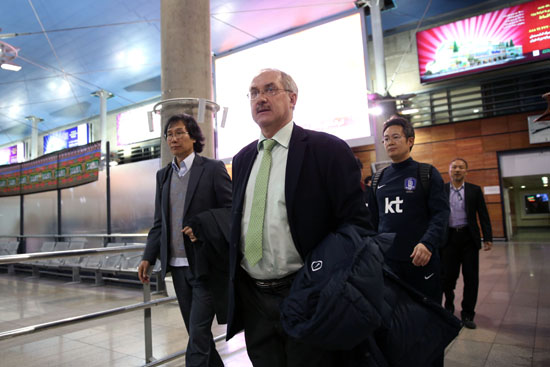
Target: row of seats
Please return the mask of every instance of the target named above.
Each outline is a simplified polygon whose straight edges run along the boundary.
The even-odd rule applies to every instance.
[[[83,257],[75,257],[39,260],[34,262],[34,264],[46,267],[78,267],[82,269],[102,269],[106,271],[123,271],[136,272],[141,260],[142,251],[131,251],[133,252],[114,253],[90,255]],[[85,242],[77,241],[69,242],[44,242],[39,252],[48,252],[85,249]],[[140,243],[108,243],[106,247],[110,248],[115,247],[122,247],[128,245],[135,245]]]
[[[33,277],[39,278],[41,273],[72,276],[66,272],[72,273],[73,282],[79,282],[82,277],[90,277],[90,272],[95,280],[96,285],[103,285],[105,279],[130,283],[138,283],[137,276],[137,270],[142,257],[143,251],[130,251],[132,252],[110,253],[77,257],[72,257],[37,260],[29,263],[31,266]],[[50,252],[82,249],[86,248],[86,243],[82,241],[45,241],[38,252]],[[5,255],[17,254],[18,242],[13,243],[0,244],[0,256]],[[163,283],[160,279],[160,262],[157,262],[153,270],[153,283],[156,285],[157,291],[164,288]],[[131,243],[117,242],[115,243],[108,243],[106,247],[116,247],[140,244],[138,243]],[[9,268],[10,274],[14,272],[13,266]]]

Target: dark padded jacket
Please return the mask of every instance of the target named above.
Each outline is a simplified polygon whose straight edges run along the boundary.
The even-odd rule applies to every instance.
[[[328,349],[349,351],[342,357],[353,358],[352,362],[346,360],[345,366],[428,366],[458,334],[461,327],[460,321],[434,302],[407,285],[384,266],[382,251],[386,251],[393,240],[393,234],[372,235],[375,233],[350,225],[345,225],[329,235],[307,257],[304,267],[299,271],[288,296],[281,305],[281,322],[287,334],[304,342]]]

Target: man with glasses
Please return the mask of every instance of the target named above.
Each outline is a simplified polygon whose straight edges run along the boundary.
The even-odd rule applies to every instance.
[[[251,81],[249,95],[252,117],[261,129],[260,138],[241,150],[233,159],[233,180],[234,184],[230,252],[230,294],[227,339],[244,329],[248,355],[255,367],[333,366],[340,365],[332,352],[305,344],[286,335],[280,322],[279,305],[288,293],[296,273],[304,264],[304,258],[330,233],[347,222],[369,228],[368,210],[362,201],[360,174],[352,151],[345,142],[328,134],[304,129],[293,123],[293,114],[298,96],[297,86],[289,75],[278,70],[268,69],[262,71]]]
[[[385,259],[390,268],[404,281],[436,302],[441,304],[440,261],[438,248],[442,246],[449,216],[449,205],[444,189],[444,183],[437,169],[430,165],[422,164],[413,160],[410,155],[415,139],[415,132],[409,121],[399,116],[393,116],[383,125],[383,144],[392,164],[376,175],[373,181],[373,190],[375,198],[369,207],[373,216],[373,222],[380,233],[396,233],[394,244],[385,252]],[[425,178],[422,172],[423,166],[427,168]]]
[[[450,212],[447,245],[442,249],[443,285],[443,291],[445,295],[445,308],[454,314],[454,291],[459,274],[461,265],[464,283],[461,317],[465,327],[475,330],[476,326],[473,320],[475,315],[475,307],[477,299],[479,280],[479,251],[481,247],[480,231],[477,220],[478,216],[483,234],[483,248],[486,252],[492,248],[492,230],[489,216],[481,188],[477,185],[465,182],[468,166],[466,160],[462,158],[456,158],[449,164],[449,175],[452,181],[444,188],[450,203]]]
[[[143,258],[138,269],[138,276],[142,282],[149,282],[150,267],[160,258],[163,279],[167,272],[171,273],[179,305],[189,336],[186,357],[186,366],[207,366],[218,367],[224,365],[215,347],[211,330],[213,319],[216,313],[219,319],[226,309],[226,299],[220,300],[214,296],[210,277],[197,269],[204,260],[199,258],[200,246],[206,245],[196,238],[192,228],[183,225],[192,218],[210,209],[231,208],[231,181],[223,162],[210,159],[199,155],[204,146],[204,137],[195,119],[191,115],[180,114],[171,117],[165,125],[164,136],[174,157],[171,163],[157,172],[154,221],[153,226],[149,232]],[[219,259],[220,263],[224,263],[228,259]]]

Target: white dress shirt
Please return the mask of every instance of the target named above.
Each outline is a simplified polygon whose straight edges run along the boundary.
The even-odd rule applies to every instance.
[[[244,256],[240,264],[253,279],[278,279],[295,272],[303,266],[303,262],[296,248],[291,235],[288,220],[285,195],[285,179],[289,145],[294,123],[291,121],[277,132],[272,138],[277,142],[271,151],[272,159],[269,178],[264,221],[263,242],[263,248],[262,257],[258,263],[251,267]],[[264,153],[262,141],[266,139],[262,134],[258,142],[258,154],[254,162],[247,185],[244,200],[244,211],[241,226],[241,249],[244,254],[245,238],[250,220],[253,197],[256,179]]]

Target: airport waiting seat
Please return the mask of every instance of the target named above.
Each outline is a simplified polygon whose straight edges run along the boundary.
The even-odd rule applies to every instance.
[[[121,264],[121,271],[133,272],[137,272],[140,263],[143,256],[143,251],[135,251],[131,252],[123,253],[123,260]],[[152,273],[154,275],[159,273],[161,269],[161,262],[157,260],[153,268]],[[133,245],[142,244],[144,243],[128,243],[125,245]]]
[[[30,263],[32,268],[32,277],[37,278],[40,276],[40,268],[42,267],[46,267],[51,263],[51,259],[45,259],[41,260],[37,260]],[[50,252],[54,251],[56,244],[55,242],[51,241],[47,241],[43,242],[39,252]]]
[[[46,241],[45,243],[44,241],[39,251],[40,252],[53,252],[56,245],[56,243],[52,241]],[[45,259],[43,260],[37,260],[31,263],[34,265],[43,266],[44,266],[48,265],[51,261],[51,259]]]
[[[82,257],[70,257],[64,259],[64,264],[65,266],[74,267],[80,267],[82,261]],[[85,242],[81,241],[71,241],[69,244],[68,250],[72,250],[83,249],[85,248]]]
[[[105,257],[105,254],[99,254],[97,255],[91,255],[87,257],[83,260],[83,263],[82,267],[91,270],[98,269],[101,267]],[[106,247],[111,247],[124,246],[124,243],[108,243]]]
[[[72,271],[72,280],[74,283],[78,283],[81,281],[80,272],[80,268],[83,261],[83,257],[69,257],[64,259],[63,268],[68,269]],[[68,250],[76,250],[85,248],[85,242],[81,241],[70,241]]]
[[[122,253],[113,253],[111,254],[107,254],[91,255],[84,259],[81,266],[82,270],[94,272],[95,283],[97,286],[105,284],[102,273],[113,273],[119,270],[122,259]],[[119,242],[113,242],[106,245],[107,248],[125,246],[125,243]]]
[[[0,243],[0,256],[11,255],[17,254],[17,251],[19,246],[19,242],[17,241],[14,241],[10,242]]]
[[[59,268],[59,267],[64,265],[66,258],[55,258],[50,260],[50,262],[45,266],[52,268]],[[61,241],[56,243],[53,251],[65,251],[69,249],[69,242]]]
[[[109,253],[104,255],[100,267],[101,270],[107,272],[116,272],[120,270],[121,265],[123,258],[123,253]],[[106,247],[116,247],[125,246],[125,243],[108,243]]]
[[[141,261],[143,255],[143,251],[134,251],[130,252],[122,253],[122,260],[120,269],[123,271],[133,272],[137,272],[138,267]],[[126,243],[126,245],[138,245],[143,243]]]
[[[0,243],[0,256],[13,255],[17,254],[19,243],[18,241],[11,241],[13,242],[8,242]],[[7,264],[9,265],[5,265],[2,267],[7,267],[8,270],[8,274],[15,274],[15,265],[13,264]]]

